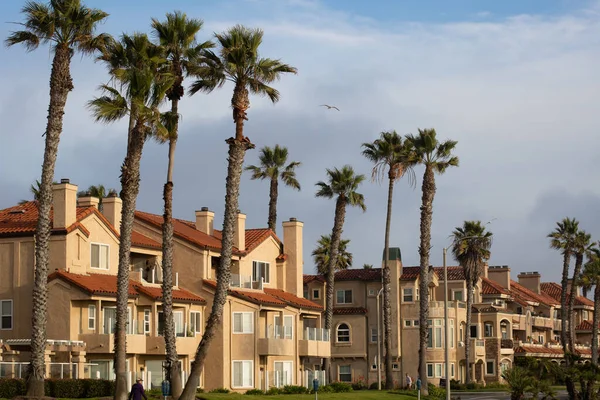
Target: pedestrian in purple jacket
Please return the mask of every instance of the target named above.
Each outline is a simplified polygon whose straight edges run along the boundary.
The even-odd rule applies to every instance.
[[[142,396],[145,400],[148,400],[146,395],[145,394],[144,389],[142,383],[141,384],[142,380],[141,378],[136,380],[136,384],[132,385],[131,391],[129,395],[129,400],[142,400]]]

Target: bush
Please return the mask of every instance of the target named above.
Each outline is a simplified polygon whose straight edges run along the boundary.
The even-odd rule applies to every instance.
[[[265,394],[268,395],[277,395],[281,394],[281,390],[276,387],[270,387]]]
[[[467,390],[472,390],[477,389],[481,386],[474,382],[470,382],[465,385],[465,386]]]
[[[202,388],[197,388],[196,391],[197,395],[198,394],[204,393],[204,389]]]
[[[342,393],[349,392],[353,390],[351,384],[342,382],[333,382],[329,385],[334,393]]]
[[[14,397],[24,395],[25,393],[25,384],[24,380],[18,379],[12,379],[2,378],[0,381],[0,398],[6,398],[10,399]]]
[[[446,390],[436,386],[432,384],[428,384],[428,392],[429,394],[427,398],[430,400],[444,400],[446,397]]]
[[[307,388],[303,386],[290,385],[286,385],[282,388],[281,393],[284,394],[305,394],[309,392]]]
[[[63,398],[86,398],[111,397],[114,395],[115,385],[114,381],[90,379],[69,379],[57,380],[49,379],[45,381],[45,395],[50,397]],[[25,395],[25,381],[21,379],[3,379],[0,379],[0,398],[11,398]]]
[[[333,388],[329,385],[325,385],[323,386],[319,386],[318,391],[320,393],[332,393],[334,392]]]
[[[263,395],[265,394],[262,390],[258,389],[251,389],[247,391],[246,390],[245,395]]]
[[[465,390],[466,386],[459,381],[451,378],[450,385],[451,390]]]
[[[367,389],[367,385],[365,381],[361,379],[358,380],[352,383],[352,385],[351,385],[353,390],[363,390]],[[375,388],[376,390],[377,388],[377,382]]]
[[[82,398],[86,397],[85,389],[85,385],[83,380],[68,379],[57,379],[53,380],[46,380],[47,384],[46,389],[51,389],[45,393],[50,397],[63,398]]]
[[[87,398],[106,397],[110,397],[114,395],[115,389],[115,382],[113,381],[93,379],[83,379],[85,397]]]
[[[231,391],[229,389],[225,388],[216,388],[212,390],[208,393],[216,393],[227,394]]]

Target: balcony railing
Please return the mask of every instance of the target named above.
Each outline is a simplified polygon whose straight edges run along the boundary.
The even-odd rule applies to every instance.
[[[512,339],[501,339],[501,349],[513,349],[514,346],[512,345],[514,344]]]
[[[230,283],[230,287],[236,288],[255,289],[259,290],[263,290],[263,285],[264,279],[263,281],[262,277],[260,281],[253,281],[252,276],[250,275],[231,274]]]
[[[320,328],[311,328],[307,327],[304,331],[304,340],[317,341],[322,341],[329,342],[330,340],[330,332],[328,329]]]
[[[269,325],[267,332],[267,339],[293,339],[293,328],[290,326],[273,325]]]

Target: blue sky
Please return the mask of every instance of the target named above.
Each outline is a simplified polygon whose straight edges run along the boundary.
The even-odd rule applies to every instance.
[[[291,158],[304,162],[298,173],[303,191],[280,190],[279,221],[294,216],[305,222],[305,272],[314,271],[309,255],[319,236],[330,232],[333,221],[333,202],[314,198],[314,183],[325,178],[325,169],[348,164],[368,176],[371,166],[360,154],[360,144],[374,140],[382,130],[396,129],[401,134],[416,132],[417,128],[435,127],[440,137],[457,139],[461,166],[438,177],[432,231],[432,263],[441,264],[441,253],[452,230],[466,219],[494,220],[489,226],[495,236],[490,264],[510,265],[514,271],[541,270],[547,279],[559,280],[560,256],[548,248],[546,235],[558,220],[567,216],[579,218],[582,227],[600,239],[600,190],[596,168],[600,163],[597,108],[600,80],[600,2],[560,0],[503,1],[345,1],[305,0],[127,1],[104,0],[86,2],[111,14],[101,29],[112,34],[148,30],[151,17],[163,18],[165,12],[178,9],[206,22],[199,41],[238,22],[265,30],[262,55],[281,59],[297,67],[300,73],[275,83],[283,96],[276,106],[261,98],[252,98],[246,132],[258,148],[278,144],[289,147]],[[48,98],[48,77],[51,59],[47,48],[28,54],[22,49],[1,47],[0,52],[0,183],[0,209],[29,196],[28,185],[39,178]],[[194,219],[194,210],[207,206],[216,212],[216,227],[222,223],[226,146],[223,140],[233,134],[230,109],[231,87],[210,94],[185,98],[179,106],[183,116],[175,170],[174,213],[179,218]],[[82,187],[100,183],[118,188],[119,167],[125,152],[124,124],[104,125],[94,123],[84,104],[97,94],[96,87],[108,80],[103,66],[75,56],[71,65],[75,88],[69,96],[55,177],[67,177]],[[349,210],[344,230],[357,265],[379,263],[384,234],[386,189],[369,181],[363,185],[368,211]],[[402,249],[404,265],[418,264],[420,184],[422,169],[417,169],[417,190],[400,181],[395,192],[391,244]],[[161,194],[166,166],[166,148],[148,141],[142,162],[142,185],[137,208],[161,214]],[[240,203],[249,227],[266,226],[268,186],[243,176]],[[21,0],[0,3],[2,21],[20,21]],[[342,111],[330,113],[317,105],[325,103],[337,105]],[[15,26],[4,22],[0,27],[2,38]],[[246,164],[257,162],[258,150],[247,154]]]

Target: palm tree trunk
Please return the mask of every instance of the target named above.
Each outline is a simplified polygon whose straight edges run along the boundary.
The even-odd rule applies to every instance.
[[[69,47],[59,46],[55,50],[50,80],[50,100],[46,130],[45,148],[39,195],[38,208],[39,213],[35,236],[35,260],[32,314],[31,360],[27,383],[27,396],[36,397],[44,396],[47,307],[48,294],[47,289],[47,280],[49,265],[49,241],[51,233],[50,213],[53,200],[53,185],[54,173],[60,137],[62,131],[64,110],[69,92],[73,89],[70,67],[71,53]]]
[[[146,136],[139,121],[132,130],[129,149],[121,169],[121,188],[122,207],[117,284],[116,328],[114,337],[115,343],[115,361],[116,385],[115,400],[127,400],[128,393],[126,363],[126,331],[128,303],[131,238],[133,227],[137,196],[139,192],[140,174],[140,163]]]
[[[436,190],[434,172],[430,166],[426,166],[422,186],[422,199],[420,229],[420,245],[419,249],[420,259],[420,323],[419,330],[420,336],[419,359],[419,373],[422,383],[422,388],[424,395],[428,394],[428,388],[426,364],[428,325],[428,305],[429,298],[428,294],[430,277],[429,264],[429,259],[431,236],[432,214],[433,211],[432,206]]]
[[[575,265],[573,274],[573,278],[571,284],[571,289],[569,294],[568,309],[567,313],[569,320],[569,332],[568,334],[570,351],[574,352],[575,348],[575,319],[573,314],[573,310],[575,299],[577,295],[577,290],[578,286],[577,281],[579,277],[583,262],[584,253],[576,253],[575,258]]]
[[[597,283],[594,292],[594,309],[593,316],[592,339],[591,349],[592,353],[592,364],[597,365],[598,361],[598,326],[600,322],[600,287]]]
[[[334,220],[334,225],[332,230],[329,257],[329,261],[327,270],[325,324],[325,328],[331,332],[332,339],[335,334],[332,330],[333,309],[334,295],[335,267],[336,269],[340,240],[345,218],[346,206],[346,199],[340,195],[336,201],[335,215]],[[333,382],[334,378],[332,374],[330,358],[324,358],[324,369],[329,380],[329,382]]]
[[[472,312],[473,296],[473,282],[468,279],[467,282],[467,288],[466,321],[467,321],[465,329],[464,345],[465,347],[465,383],[469,383],[471,379],[470,374],[470,364],[469,364],[471,348],[470,328],[470,324]]]
[[[394,184],[394,180],[390,170],[387,206],[387,210],[384,245],[384,251],[385,259],[382,277],[383,279],[383,301],[384,331],[385,335],[384,339],[385,355],[385,388],[391,391],[394,387],[393,375],[392,368],[392,325],[391,302],[391,275],[389,263],[390,254],[389,253],[389,241],[391,225],[392,208],[392,204]],[[378,369],[381,362],[382,361],[378,360]],[[395,285],[400,283],[394,282]],[[378,325],[378,330],[381,328]]]
[[[274,232],[276,232],[277,212],[278,187],[278,178],[277,176],[271,177],[270,188],[269,206],[268,227]]]
[[[175,117],[175,125],[170,133],[168,161],[167,181],[164,186],[163,196],[164,200],[162,259],[163,280],[162,284],[163,298],[163,310],[165,322],[164,333],[167,363],[170,367],[169,374],[171,386],[171,396],[173,400],[177,400],[181,394],[182,390],[182,378],[181,378],[176,345],[176,335],[173,317],[173,299],[172,295],[173,279],[173,229],[172,212],[173,190],[173,174],[175,153],[178,131],[178,99],[174,98],[171,102],[172,107],[171,112]]]
[[[561,294],[561,322],[562,326],[561,335],[561,340],[563,348],[564,353],[566,354],[568,350],[567,346],[568,340],[567,317],[567,295],[568,277],[569,267],[571,255],[570,251],[565,250],[563,254],[563,270],[561,282],[562,289]],[[569,364],[568,358],[566,361],[567,365]]]

